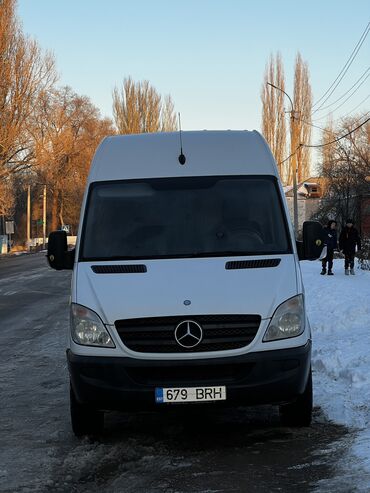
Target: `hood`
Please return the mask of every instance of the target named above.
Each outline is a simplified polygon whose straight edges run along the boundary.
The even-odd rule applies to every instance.
[[[168,316],[186,316],[208,314],[251,314],[260,315],[263,319],[270,318],[279,304],[297,294],[297,285],[296,268],[294,255],[276,255],[267,259],[280,259],[280,263],[275,267],[226,269],[226,262],[240,261],[263,260],[263,257],[245,257],[177,259],[154,260],[131,262],[81,262],[77,264],[75,273],[76,279],[72,301],[88,307],[98,313],[104,323],[111,325],[117,320],[134,318]],[[97,273],[92,270],[94,266],[114,266],[121,265],[130,266],[139,264],[146,266],[146,272],[126,273]]]

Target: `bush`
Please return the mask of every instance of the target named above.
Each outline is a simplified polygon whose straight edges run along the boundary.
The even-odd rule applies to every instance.
[[[357,252],[358,263],[361,269],[366,270],[370,270],[370,238],[364,238],[361,243],[362,245],[361,251]]]

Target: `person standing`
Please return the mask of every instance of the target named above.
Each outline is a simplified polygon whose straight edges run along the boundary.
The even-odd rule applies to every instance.
[[[342,230],[339,239],[339,246],[340,250],[344,252],[345,258],[345,274],[348,275],[350,274],[355,275],[354,264],[354,258],[356,251],[357,246],[357,251],[361,250],[361,242],[359,234],[357,230],[354,226],[354,223],[352,219],[346,219],[346,226]]]
[[[336,228],[337,224],[335,220],[329,220],[326,227],[323,228],[323,243],[327,248],[327,252],[326,256],[322,261],[322,268],[321,275],[326,275],[326,267],[328,263],[328,275],[334,275],[332,271],[333,266],[333,262],[334,250],[338,249],[337,238],[337,233]]]

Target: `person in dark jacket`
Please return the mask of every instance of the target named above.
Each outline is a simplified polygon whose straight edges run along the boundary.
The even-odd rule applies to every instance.
[[[326,227],[323,228],[322,237],[323,244],[327,247],[327,253],[326,257],[322,261],[322,268],[321,275],[326,275],[326,267],[328,263],[328,275],[333,275],[332,269],[333,267],[333,262],[334,250],[338,249],[337,240],[337,233],[336,229],[337,223],[333,220],[329,220]]]
[[[355,275],[354,264],[354,258],[357,245],[357,251],[361,250],[361,242],[359,234],[357,230],[354,226],[354,223],[352,219],[347,219],[346,225],[342,230],[339,239],[339,246],[340,250],[344,252],[345,258],[345,274],[348,275],[350,274]]]

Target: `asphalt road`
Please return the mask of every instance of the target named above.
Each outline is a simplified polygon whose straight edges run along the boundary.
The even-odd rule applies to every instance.
[[[69,419],[68,394],[68,376],[65,357],[65,343],[68,326],[68,306],[70,271],[54,272],[47,266],[44,254],[34,254],[0,259],[0,492],[87,492],[163,493],[210,492],[349,492],[356,491],[352,477],[344,471],[350,452],[352,434],[345,428],[326,422],[319,409],[315,409],[313,427],[298,430],[280,427],[276,409],[266,407],[255,409],[213,410],[209,407],[190,412],[185,408],[164,413],[126,414],[112,413],[108,415],[105,437],[97,441],[79,440],[72,435]]]

